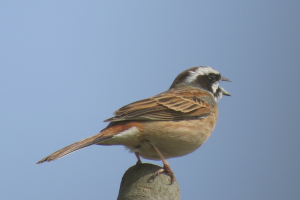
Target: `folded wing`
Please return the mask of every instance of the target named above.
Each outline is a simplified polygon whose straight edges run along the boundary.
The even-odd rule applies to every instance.
[[[132,120],[154,120],[158,121],[173,120],[196,119],[202,118],[208,116],[210,113],[210,109],[214,106],[213,102],[209,102],[209,98],[206,92],[203,91],[196,88],[192,88],[184,88],[180,90],[169,90],[165,92],[150,98],[145,99],[129,104],[121,108],[114,112],[115,116],[106,120],[112,122]]]

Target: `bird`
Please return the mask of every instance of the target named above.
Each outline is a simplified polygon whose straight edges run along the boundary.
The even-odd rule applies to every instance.
[[[63,148],[53,153],[37,162],[38,164],[55,160],[77,150],[93,145],[124,145],[130,152],[135,153],[137,160],[137,164],[141,163],[141,157],[152,160],[161,160],[163,163],[163,167],[154,173],[154,177],[164,172],[168,173],[171,179],[172,184],[175,179],[175,175],[166,159],[176,157],[184,156],[198,149],[210,136],[216,124],[218,116],[218,107],[217,102],[224,96],[231,96],[225,89],[219,86],[220,81],[231,81],[223,76],[214,68],[207,66],[196,66],[188,69],[180,73],[176,78],[168,90],[154,96],[131,103],[120,108],[114,112],[114,116],[103,121],[110,123],[97,134],[86,138]]]

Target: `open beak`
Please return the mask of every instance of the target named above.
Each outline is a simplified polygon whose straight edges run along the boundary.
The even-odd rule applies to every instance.
[[[223,94],[223,95],[230,96],[231,96],[224,88],[220,87],[219,87],[221,91]]]
[[[219,87],[221,91],[223,94],[223,95],[230,96],[231,96],[224,88],[220,87]],[[221,76],[221,80],[220,78],[221,81],[226,81],[231,82],[231,80],[225,77]]]

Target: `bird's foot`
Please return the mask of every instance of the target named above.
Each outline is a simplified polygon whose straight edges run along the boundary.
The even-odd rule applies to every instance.
[[[169,165],[164,165],[164,167],[155,172],[154,177],[154,178],[160,174],[164,172],[166,172],[170,175],[171,181],[170,185],[171,184],[175,181],[175,177],[174,174]]]

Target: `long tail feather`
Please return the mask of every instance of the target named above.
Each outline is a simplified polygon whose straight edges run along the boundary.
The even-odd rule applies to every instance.
[[[68,154],[85,147],[98,143],[107,139],[111,137],[101,137],[98,133],[97,135],[91,136],[75,143],[68,146],[55,152],[39,161],[35,164],[39,164],[47,161],[48,162],[58,159]]]

